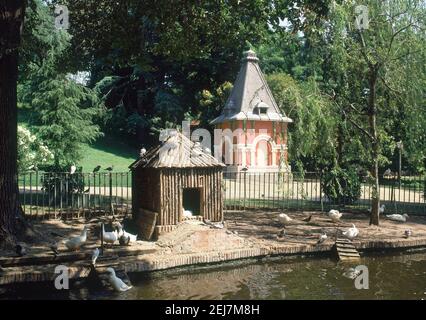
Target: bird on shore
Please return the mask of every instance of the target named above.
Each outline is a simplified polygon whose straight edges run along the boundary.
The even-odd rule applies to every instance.
[[[301,220],[305,222],[310,222],[312,218],[312,214],[308,217]]]
[[[99,248],[95,248],[92,253],[92,257],[91,258],[93,267],[94,266],[96,265],[96,261],[99,256],[100,253]]]
[[[100,168],[101,170],[101,165],[97,165],[93,170],[93,173],[99,172]]]
[[[87,226],[84,226],[83,230],[80,236],[73,237],[69,239],[65,239],[64,242],[64,244],[67,248],[69,250],[75,251],[80,249],[85,243],[87,240],[87,233],[88,229]]]
[[[105,232],[105,228],[103,222],[102,225],[102,231],[103,241],[109,244],[114,244],[118,239],[118,234],[117,230],[115,230],[111,232]]]
[[[393,214],[389,215],[386,215],[386,218],[393,221],[400,222],[406,222],[409,217],[407,214]]]
[[[282,238],[286,235],[286,232],[284,228],[280,230],[277,235],[277,238],[281,239]]]
[[[15,248],[15,251],[18,256],[21,257],[27,254],[27,252],[26,247],[22,244],[17,244]]]
[[[359,231],[353,223],[352,226],[352,227],[347,229],[347,230],[343,232],[343,235],[347,237],[348,239],[352,240],[358,236],[359,232]]]
[[[278,220],[281,224],[285,226],[290,225],[300,224],[304,222],[300,220],[296,220],[291,218],[286,214],[284,213],[280,213],[278,216]]]
[[[118,236],[120,237],[122,236],[127,237],[129,238],[129,242],[136,242],[137,240],[137,235],[132,234],[125,231],[121,224],[120,224],[118,228]]]
[[[106,269],[109,274],[108,278],[109,282],[114,289],[116,291],[120,292],[124,292],[129,290],[133,287],[128,285],[127,285],[124,281],[117,277],[113,268],[110,267]]]
[[[129,245],[130,241],[130,237],[129,236],[121,235],[119,238],[119,244],[122,246]]]
[[[327,234],[325,233],[321,234],[320,234],[318,239],[317,244],[320,244],[324,242],[327,238]]]
[[[412,230],[410,229],[408,229],[404,231],[404,237],[408,239],[408,238],[412,236]]]
[[[342,212],[341,214],[338,210],[332,209],[328,212],[328,214],[329,218],[334,222],[339,222],[341,217],[342,217]]]
[[[58,248],[58,243],[52,243],[49,248],[50,248],[56,258],[57,255],[59,255]]]
[[[379,208],[379,214],[383,214],[385,210],[385,204],[382,204]],[[369,211],[371,214],[372,209],[370,206]]]

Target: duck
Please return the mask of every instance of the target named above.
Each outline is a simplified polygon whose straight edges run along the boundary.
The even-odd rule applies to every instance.
[[[108,278],[109,282],[114,289],[116,291],[120,292],[124,292],[130,290],[132,287],[123,282],[123,280],[117,277],[115,273],[115,270],[111,267],[109,267],[105,270],[109,273]]]
[[[183,216],[186,217],[192,217],[193,215],[192,211],[188,210],[185,210],[184,208],[183,212]]]
[[[393,221],[400,222],[406,222],[409,216],[406,214],[393,214],[389,215],[386,215],[386,218]]]
[[[332,209],[328,212],[328,215],[334,223],[335,222],[339,222],[341,217],[342,217],[342,212],[341,214],[338,210]]]
[[[343,235],[347,237],[347,238],[351,240],[355,238],[359,233],[359,231],[353,223],[352,226],[352,227],[347,229],[347,230],[343,232]]]
[[[324,234],[320,234],[318,239],[317,244],[321,244],[322,243],[328,238],[326,233],[322,233]]]
[[[103,222],[102,224],[102,231],[103,241],[107,243],[108,244],[114,244],[118,239],[118,235],[117,230],[115,230],[111,232],[105,232],[105,228]]]
[[[280,213],[278,216],[278,220],[281,224],[285,226],[288,225],[293,225],[302,223],[302,221],[300,221],[290,218],[287,214],[283,213]]]
[[[305,222],[310,222],[312,218],[312,214],[308,217],[301,220]]]
[[[283,238],[286,234],[286,230],[284,229],[285,228],[281,229],[277,235],[278,240],[279,239]]]
[[[129,245],[130,241],[130,237],[129,236],[121,235],[119,238],[119,244],[122,246]]]
[[[408,237],[412,236],[412,230],[410,229],[408,229],[404,231],[404,234],[405,238],[410,238]]]
[[[92,259],[92,265],[94,266],[96,265],[96,261],[99,256],[100,253],[99,248],[95,248],[93,251],[91,261]]]
[[[118,228],[119,229],[118,234],[119,237],[123,236],[127,238],[129,238],[129,242],[136,242],[137,240],[137,235],[132,234],[125,231],[121,224],[120,224]]]
[[[87,241],[87,230],[88,230],[87,226],[84,226],[83,230],[80,236],[74,237],[64,240],[64,244],[67,248],[69,250],[76,251],[80,249],[83,244]]]

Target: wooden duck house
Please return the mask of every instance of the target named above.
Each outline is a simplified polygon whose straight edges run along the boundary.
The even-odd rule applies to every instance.
[[[186,219],[205,219],[214,222],[223,221],[223,206],[222,173],[224,165],[216,159],[198,143],[193,142],[178,131],[172,131],[163,139],[163,143],[149,150],[130,166],[132,173],[132,205],[134,216],[140,227],[142,236],[146,239],[157,237],[162,233],[173,230],[176,225]]]

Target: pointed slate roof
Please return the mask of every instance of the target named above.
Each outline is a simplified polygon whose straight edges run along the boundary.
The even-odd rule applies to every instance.
[[[186,168],[209,167],[224,167],[225,165],[219,161],[210,154],[209,150],[203,149],[199,143],[195,143],[189,139],[184,135],[176,130],[171,130],[163,137],[159,136],[163,143],[150,149],[139,159],[129,166],[132,169],[139,167],[152,168]]]
[[[250,50],[245,52],[241,67],[230,95],[228,98],[221,115],[212,121],[211,124],[216,124],[232,120],[256,120],[267,121],[292,122],[292,119],[282,115],[258,64],[258,59],[254,51]]]

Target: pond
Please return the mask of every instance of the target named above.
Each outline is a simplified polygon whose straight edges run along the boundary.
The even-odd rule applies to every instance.
[[[183,268],[154,272],[147,274],[130,274],[134,288],[127,292],[119,294],[105,290],[98,291],[85,288],[57,291],[52,283],[16,285],[7,288],[7,292],[0,293],[0,299],[426,299],[426,251],[387,254],[381,253],[369,254],[356,263],[346,263],[336,262],[333,258],[303,257],[291,257],[269,258],[261,260],[252,260],[193,268]],[[350,276],[350,269],[362,264],[368,267],[369,275],[369,289],[355,289],[354,281]]]

